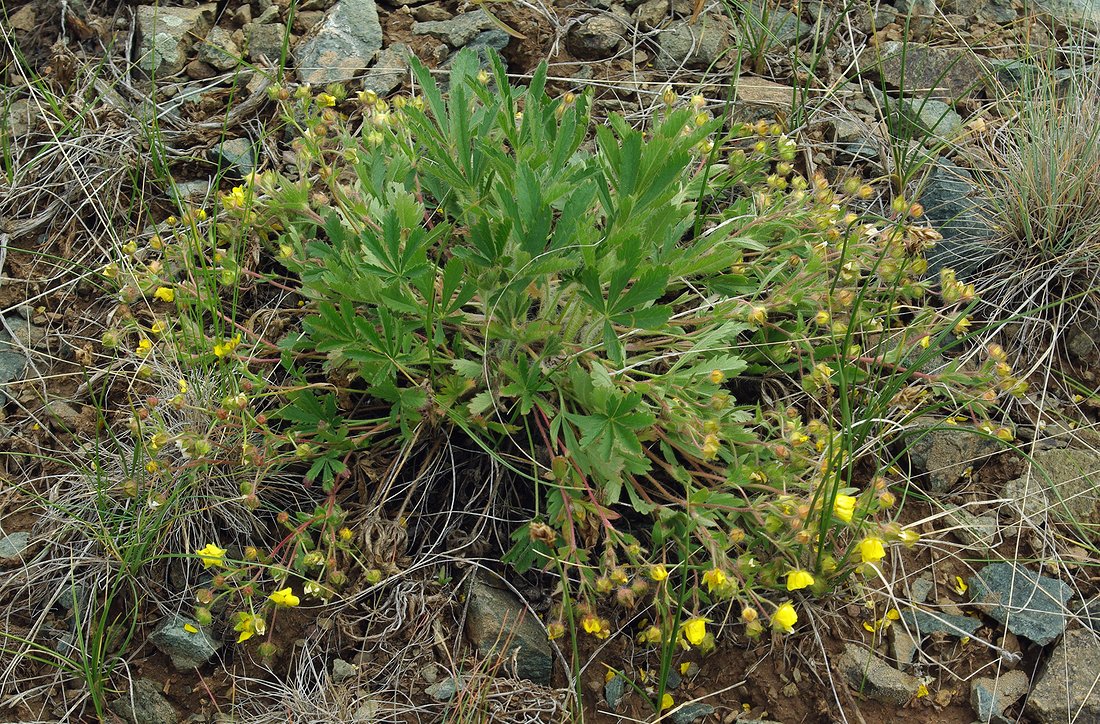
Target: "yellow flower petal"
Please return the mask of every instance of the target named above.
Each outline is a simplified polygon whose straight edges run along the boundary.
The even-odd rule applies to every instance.
[[[881,560],[885,557],[885,551],[883,542],[880,538],[874,537],[869,537],[862,540],[859,544],[859,550],[863,563],[875,563]]]
[[[224,565],[224,556],[228,550],[219,547],[212,543],[209,543],[203,548],[196,551],[205,568],[216,566]]]
[[[787,633],[792,632],[794,626],[798,619],[798,615],[792,604],[788,602],[780,605],[772,616],[772,626],[777,630]]]
[[[269,600],[277,605],[289,607],[299,606],[300,600],[298,596],[294,595],[291,588],[287,587],[276,591],[269,596]]]
[[[833,510],[834,516],[845,523],[851,523],[857,502],[857,498],[849,495],[839,494],[835,497]]]
[[[790,572],[787,577],[787,591],[793,591],[802,589],[813,585],[815,580],[812,574],[806,571],[797,569]]]
[[[702,643],[706,636],[706,625],[707,619],[696,617],[686,621],[682,627],[684,635],[688,642],[694,645],[698,645]]]

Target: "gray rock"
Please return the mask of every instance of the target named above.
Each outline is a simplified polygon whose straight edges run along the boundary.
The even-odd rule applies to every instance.
[[[457,49],[463,47],[469,43],[481,32],[494,28],[494,24],[486,11],[481,8],[473,12],[461,14],[451,19],[443,21],[415,22],[412,27],[412,33],[420,35],[428,35],[443,41],[452,48]]]
[[[286,26],[280,23],[272,24],[262,24],[254,22],[245,27],[245,33],[248,59],[254,63],[261,62],[262,58],[266,58],[270,63],[279,63],[286,34]]]
[[[443,702],[451,700],[457,694],[459,687],[459,682],[453,677],[449,677],[425,688],[424,692],[437,701]]]
[[[408,59],[410,52],[409,48],[404,44],[398,43],[382,50],[378,55],[375,64],[367,72],[362,82],[363,90],[375,92],[378,96],[386,96],[399,87],[408,75],[409,65]]]
[[[1030,474],[1006,483],[1003,496],[1014,501],[1022,518],[1039,521],[1049,516],[1059,523],[1074,527],[1096,542],[1100,542],[1100,456],[1089,450],[1073,448],[1059,448],[1036,451]]]
[[[947,104],[938,100],[903,98],[892,102],[890,124],[896,133],[911,133],[915,135],[941,140],[951,140],[957,137],[963,127],[963,119]]]
[[[923,421],[928,427],[908,432],[904,440],[914,480],[930,493],[943,493],[952,489],[968,469],[983,462],[987,458],[1001,449],[997,443],[979,435],[956,427],[939,424],[933,429],[929,429],[935,422]]]
[[[1038,574],[1012,563],[995,563],[985,567],[969,581],[975,602],[990,616],[1007,627],[1009,631],[1041,645],[1049,644],[1064,631],[1069,618],[1065,604],[1073,597],[1073,589],[1061,581]]]
[[[139,42],[136,67],[148,76],[165,77],[179,73],[190,59],[188,54],[196,37],[202,37],[211,23],[214,4],[207,4],[196,8],[175,8],[156,5],[142,5],[137,8],[135,21]]]
[[[505,49],[510,41],[510,36],[502,30],[495,28],[480,33],[463,48],[473,51],[477,54],[480,66],[484,68],[489,68],[489,48],[493,49],[499,54]],[[458,53],[454,53],[448,60],[444,67],[450,67]],[[500,59],[504,62],[504,58]]]
[[[900,612],[902,619],[909,628],[921,637],[936,633],[948,634],[959,638],[974,634],[981,625],[980,621],[971,617],[939,611],[931,611],[912,608]]]
[[[890,666],[864,647],[849,642],[838,661],[839,666],[851,687],[877,701],[900,706],[905,704],[916,694],[920,684],[919,680]]]
[[[211,190],[211,183],[209,180],[198,179],[175,183],[170,188],[170,192],[177,204],[188,205],[193,205],[202,203],[210,196]]]
[[[615,713],[620,713],[620,708],[624,698],[628,690],[628,681],[620,674],[616,674],[604,685],[604,697],[610,710]]]
[[[44,411],[49,418],[63,429],[70,431],[75,431],[81,420],[80,412],[70,404],[62,400],[50,400],[44,407]]]
[[[208,32],[204,43],[200,44],[198,52],[198,59],[220,70],[225,71],[235,68],[240,63],[241,53],[229,32],[222,28],[215,26]]]
[[[934,582],[929,574],[924,574],[911,581],[909,585],[909,589],[910,601],[915,604],[926,602],[934,587]]]
[[[1100,32],[1100,0],[1038,0],[1037,5],[1063,24],[1075,26],[1081,26],[1092,32]]]
[[[174,708],[162,694],[159,686],[156,682],[146,679],[138,679],[132,682],[130,690],[127,694],[109,703],[110,710],[130,724],[173,724],[182,721]]]
[[[4,326],[0,323],[0,404],[9,398],[5,391],[8,384],[22,380],[26,369],[28,360],[19,347],[13,343],[13,339]]]
[[[1006,709],[1027,694],[1030,683],[1026,672],[1015,670],[1004,673],[997,678],[983,677],[971,680],[970,702],[981,722],[997,721],[1001,720]]]
[[[969,172],[941,157],[935,164],[920,195],[920,201],[924,207],[926,217],[943,237],[926,255],[929,276],[938,275],[940,269],[946,267],[954,268],[961,280],[969,279],[996,257],[997,250],[993,243],[994,234],[989,203]]]
[[[1065,344],[1067,352],[1077,361],[1091,366],[1100,363],[1100,326],[1093,322],[1086,324],[1076,324],[1070,327],[1065,337]]]
[[[172,614],[165,619],[149,637],[149,641],[160,651],[169,657],[174,667],[183,672],[205,664],[216,654],[221,645],[220,641],[201,628],[192,620],[177,614]],[[186,624],[199,629],[197,633],[192,633],[184,629]]]
[[[581,23],[574,25],[566,35],[566,49],[577,58],[587,60],[597,60],[606,58],[614,54],[622,43],[622,26],[619,20],[614,17],[606,15],[596,15]]]
[[[757,120],[774,120],[778,115],[789,113],[794,99],[794,88],[754,76],[743,76],[738,79],[736,97],[733,109],[733,116],[742,122],[753,122]]]
[[[1024,709],[1039,724],[1064,724],[1069,721],[1094,723],[1100,721],[1100,687],[1096,686],[1096,676],[1100,669],[1100,644],[1091,630],[1075,629],[1067,632],[1054,651],[1032,689]]]
[[[248,138],[238,138],[224,141],[210,148],[207,155],[210,161],[221,166],[223,170],[231,170],[238,178],[243,178],[255,170],[255,158],[252,144]]]
[[[382,48],[383,34],[374,0],[340,0],[328,13],[319,30],[296,50],[295,55],[299,77],[302,81],[317,85],[349,80],[365,69],[378,51]]]
[[[709,704],[699,702],[684,705],[672,713],[671,719],[674,724],[691,724],[713,713],[716,709]]]
[[[682,21],[675,23],[667,30],[661,33],[658,39],[659,51],[655,60],[655,66],[662,70],[674,70],[681,67],[707,69],[717,63],[731,44],[732,36],[727,19],[710,13],[699,17],[696,23],[692,24]]]
[[[30,533],[21,531],[1,536],[0,539],[0,560],[9,559],[15,559],[22,556],[29,546],[30,538]]]
[[[869,47],[859,57],[860,67],[892,88],[903,90],[912,97],[928,97],[932,99],[950,102],[966,97],[982,87],[982,68],[969,51],[944,47],[935,47],[913,42],[889,41],[879,48]]]
[[[475,581],[470,587],[466,625],[467,634],[484,658],[500,657],[506,662],[502,668],[515,677],[547,685],[551,682],[552,656],[545,632],[534,616],[512,593]]]
[[[451,19],[455,15],[443,7],[436,5],[425,5],[417,8],[413,13],[414,19],[421,22],[444,21]]]
[[[333,660],[331,670],[332,681],[337,684],[354,679],[358,676],[359,670],[355,665],[342,659],[337,658]]]
[[[951,525],[951,531],[957,538],[982,555],[987,555],[1000,540],[1000,527],[997,515],[990,513],[980,516],[975,515],[962,506],[950,506],[946,512],[946,521]]]
[[[742,33],[751,33],[753,37],[766,31],[767,42],[779,46],[786,46],[794,43],[814,29],[810,26],[804,23],[794,14],[772,2],[754,2],[748,5],[748,12],[742,15]]]
[[[635,19],[643,28],[652,29],[658,28],[668,17],[669,5],[667,0],[647,0],[637,6],[633,15]]]
[[[897,665],[903,668],[910,666],[916,660],[920,647],[920,639],[911,633],[904,626],[895,625],[890,627],[890,636],[891,652]]]

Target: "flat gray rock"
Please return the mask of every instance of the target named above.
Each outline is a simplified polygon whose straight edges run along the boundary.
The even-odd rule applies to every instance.
[[[926,253],[929,276],[938,275],[940,269],[946,267],[955,269],[960,279],[964,281],[975,277],[981,268],[996,257],[997,251],[992,242],[994,235],[989,204],[969,171],[941,157],[934,165],[919,199],[925,209],[925,217],[944,238]],[[980,446],[989,450],[1000,449],[994,442],[974,435],[981,441],[966,444]]]
[[[175,8],[158,5],[146,5],[138,6],[135,19],[139,42],[136,63],[136,67],[148,76],[166,77],[179,73],[190,60],[189,53],[196,37],[203,37],[212,20],[215,5],[208,4],[195,8]]]
[[[852,688],[877,701],[900,706],[905,704],[916,695],[920,684],[919,680],[892,667],[867,649],[859,645],[848,643],[838,662],[841,670]]]
[[[179,715],[161,692],[161,685],[149,679],[138,679],[133,681],[129,691],[121,697],[110,702],[108,706],[114,713],[130,724],[175,724],[180,721]]]
[[[1030,474],[1006,483],[1003,496],[1015,502],[1021,516],[1029,520],[1040,521],[1048,517],[1065,525],[1075,527],[1089,537],[1094,544],[1100,541],[1100,455],[1090,450],[1071,448],[1056,448],[1036,452]]]
[[[0,560],[9,559],[15,559],[22,556],[29,546],[30,540],[30,533],[21,531],[2,536],[0,536]]]
[[[935,633],[941,633],[959,637],[973,635],[982,624],[976,619],[966,616],[935,611],[927,611],[914,608],[901,612],[901,617],[909,628],[922,637]]]
[[[350,80],[363,71],[382,47],[383,37],[375,0],[340,0],[326,15],[319,29],[313,37],[303,43],[294,53],[299,77],[302,81],[317,85]]]
[[[995,563],[987,566],[969,581],[976,603],[1011,632],[1041,645],[1050,644],[1064,631],[1069,619],[1066,604],[1074,594],[1073,589],[1061,581],[1041,575],[1021,566],[1008,563]]]
[[[971,697],[970,702],[981,722],[996,721],[1001,719],[1006,709],[1028,693],[1030,682],[1026,672],[1019,670],[1004,672],[1000,677],[982,677],[971,680]]]
[[[727,20],[723,17],[709,13],[700,16],[694,24],[683,21],[676,22],[658,36],[659,51],[654,61],[655,67],[662,70],[674,70],[681,67],[700,69],[707,69],[719,62],[732,43],[732,33]]]
[[[1100,646],[1094,633],[1087,629],[1074,629],[1066,633],[1064,638],[1054,650],[1033,688],[1025,706],[1025,711],[1032,716],[1036,724],[1064,724],[1069,721],[1084,723],[1100,722],[1100,688],[1097,684],[1097,675],[1100,670]]]
[[[1083,27],[1093,32],[1100,32],[1100,0],[1037,0],[1037,5],[1063,24]]]
[[[153,646],[169,657],[174,667],[183,672],[205,664],[216,654],[221,645],[219,641],[201,628],[195,634],[184,629],[187,624],[198,629],[197,624],[192,620],[174,613],[167,617],[157,628],[149,639]]]
[[[566,48],[574,57],[585,60],[599,60],[613,55],[622,43],[622,26],[619,20],[610,15],[596,15],[581,23],[574,25],[566,35]]]
[[[496,27],[486,11],[481,8],[473,12],[464,13],[448,20],[421,22],[415,22],[412,27],[412,33],[420,35],[428,35],[444,42],[454,50],[463,47],[472,41],[479,33]]]
[[[528,609],[510,592],[492,587],[476,580],[470,587],[466,623],[467,634],[482,657],[494,659],[498,656],[504,660],[503,670],[519,679],[528,679],[539,684],[549,685],[552,671],[552,656],[545,631]]]
[[[13,339],[4,326],[0,324],[0,404],[7,400],[6,387],[9,383],[17,382],[23,379],[28,360],[22,352],[20,347],[13,343]]]
[[[713,713],[715,709],[712,705],[701,702],[697,702],[685,705],[672,713],[671,719],[674,724],[691,724]]]
[[[983,87],[983,75],[982,68],[972,54],[965,50],[927,45],[913,42],[890,41],[885,43],[879,48],[869,47],[859,56],[859,65],[862,70],[879,79],[888,87],[899,90],[914,98],[929,98],[942,101],[951,102],[967,97]]]
[[[397,43],[381,51],[378,55],[374,65],[367,72],[362,82],[363,91],[372,91],[381,97],[388,95],[400,86],[409,74],[409,59],[410,51],[407,45]]]
[[[1002,448],[996,441],[964,429],[928,420],[927,426],[906,432],[904,442],[915,480],[922,488],[931,493],[944,493],[950,491],[960,480],[968,469],[983,462]]]

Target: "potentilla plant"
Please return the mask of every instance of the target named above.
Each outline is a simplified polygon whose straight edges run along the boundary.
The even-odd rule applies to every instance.
[[[795,630],[798,595],[825,592],[854,573],[881,565],[893,543],[915,543],[914,534],[891,522],[897,476],[883,444],[891,424],[949,403],[978,423],[998,395],[992,358],[977,369],[949,360],[928,372],[930,356],[968,334],[966,310],[974,291],[952,279],[925,281],[922,252],[936,237],[918,223],[919,206],[902,201],[876,224],[846,209],[847,202],[871,191],[856,179],[834,188],[821,177],[798,174],[795,144],[776,123],[743,124],[710,114],[702,97],[683,102],[669,92],[662,117],[644,134],[613,115],[591,135],[587,95],[548,96],[542,66],[526,89],[512,87],[498,59],[489,74],[466,52],[455,60],[446,99],[426,69],[413,62],[421,93],[385,101],[370,93],[274,89],[294,138],[296,177],[267,172],[242,187],[251,225],[307,302],[300,331],[281,342],[282,365],[298,383],[277,419],[326,491],[339,486],[350,451],[368,449],[383,457],[436,432],[462,435],[509,468],[531,506],[532,522],[516,531],[507,560],[519,569],[555,568],[573,594],[550,626],[552,636],[571,628],[602,639],[615,631],[614,616],[651,603],[677,617],[653,622],[644,637],[694,647],[707,640],[706,608],[719,601],[738,599],[748,633]],[[769,406],[759,389],[773,383],[789,387],[792,404]],[[869,463],[883,473],[863,484],[852,477],[856,463]]]

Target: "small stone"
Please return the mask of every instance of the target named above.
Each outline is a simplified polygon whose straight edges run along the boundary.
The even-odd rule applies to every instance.
[[[1100,542],[1100,534],[1096,533],[1100,518],[1100,456],[1089,450],[1074,448],[1062,448],[1036,451],[1029,473],[1005,484],[1004,495],[1015,503],[1021,517],[1026,520],[1042,520],[1048,516],[1058,522],[1091,534],[1092,542]]]
[[[33,32],[38,26],[38,21],[35,9],[32,4],[28,4],[9,14],[9,24],[12,29],[27,32]]]
[[[280,59],[286,32],[284,24],[261,24],[256,21],[246,26],[245,31],[248,57],[252,63],[260,63],[264,57],[271,63],[278,63]]]
[[[0,324],[0,404],[9,398],[5,391],[8,383],[16,382],[22,379],[27,365],[27,357],[23,354],[21,345],[15,344],[13,339],[4,326]]]
[[[323,22],[325,15],[323,11],[316,10],[314,11],[304,11],[297,13],[294,17],[294,30],[303,35],[311,32]]]
[[[443,702],[451,700],[458,692],[459,684],[453,677],[449,677],[437,683],[425,688],[424,692],[437,701]]]
[[[247,3],[244,3],[235,10],[233,14],[233,23],[239,27],[243,27],[252,22],[251,5]]]
[[[903,98],[892,102],[890,123],[896,133],[908,133],[940,140],[951,140],[957,137],[963,128],[963,119],[949,105],[940,101],[929,99]]]
[[[754,76],[743,76],[738,79],[734,107],[734,115],[739,121],[746,122],[775,119],[778,115],[789,113],[794,96],[794,91],[792,87]]]
[[[1037,5],[1063,24],[1082,27],[1092,32],[1100,32],[1100,0],[1038,0]]]
[[[187,671],[204,664],[214,657],[221,645],[219,641],[197,625],[195,621],[176,614],[167,617],[149,637],[149,641],[160,651],[169,657],[174,667],[181,671]],[[186,630],[185,625],[199,630],[194,633]]]
[[[900,611],[902,619],[909,628],[922,637],[935,633],[941,633],[961,638],[972,635],[980,628],[981,622],[971,617],[939,611],[928,611],[915,608]]]
[[[944,158],[940,158],[934,163],[919,200],[925,208],[925,217],[944,238],[925,254],[928,261],[928,277],[935,277],[943,267],[954,268],[962,281],[971,278],[995,257],[996,249],[992,243],[994,234],[989,203],[969,171]],[[992,441],[972,435],[954,438],[946,444],[959,446],[957,453],[945,450],[934,453],[952,462],[944,469],[928,468],[932,492],[947,492],[970,463],[964,456],[973,455],[972,460],[980,461],[1002,448]],[[931,433],[932,441],[944,438],[938,433]]]
[[[671,719],[674,724],[691,724],[713,713],[716,709],[709,704],[699,702],[684,705],[673,712]]]
[[[1075,629],[1067,632],[1052,654],[1032,689],[1025,706],[1025,711],[1032,716],[1037,724],[1064,724],[1068,721],[1094,723],[1100,721],[1100,688],[1096,684],[1097,672],[1100,672],[1100,644],[1093,633],[1086,629]]]
[[[983,70],[969,51],[910,42],[890,41],[877,48],[869,47],[860,55],[859,64],[863,70],[879,78],[892,88],[904,90],[914,98],[927,98],[950,102],[967,97],[982,87]]]
[[[1000,719],[1007,708],[1028,693],[1030,683],[1027,674],[1022,671],[1014,670],[1005,673],[996,678],[984,677],[971,680],[971,695],[970,702],[980,721],[985,722]]]
[[[510,592],[475,581],[470,587],[466,623],[467,633],[483,658],[500,658],[504,660],[502,670],[516,669],[508,672],[519,679],[529,679],[535,683],[549,685],[551,678],[553,660],[545,632],[532,613]]]
[[[413,10],[414,19],[421,22],[436,22],[447,21],[454,17],[452,13],[447,10],[443,7],[438,5],[424,5]]]
[[[622,675],[617,673],[604,685],[604,697],[610,710],[615,713],[620,713],[623,700],[628,690],[628,682]]]
[[[655,29],[660,27],[668,17],[668,12],[669,8],[667,0],[647,0],[636,7],[634,14],[634,18],[644,29]]]
[[[319,30],[296,50],[295,55],[299,78],[305,82],[320,85],[349,80],[363,71],[383,45],[383,34],[374,0],[341,0],[329,11]]]
[[[566,37],[566,48],[574,57],[585,60],[597,60],[606,58],[614,54],[622,43],[622,27],[619,20],[614,17],[606,15],[597,15],[584,22],[576,24],[571,28]]]
[[[920,640],[912,635],[904,626],[896,625],[890,627],[891,652],[897,665],[901,667],[908,667],[916,660],[920,647]]]
[[[239,64],[241,55],[240,51],[229,32],[222,28],[215,26],[207,33],[205,42],[199,45],[198,59],[220,70],[225,71],[233,69]]]
[[[351,679],[355,679],[358,675],[359,671],[358,667],[351,663],[342,659],[337,658],[332,661],[332,681],[338,684]]]
[[[730,47],[732,36],[727,20],[721,16],[708,13],[699,17],[694,24],[683,21],[677,22],[661,33],[658,38],[659,52],[655,60],[655,66],[662,70],[675,70],[682,67],[702,69],[712,68],[722,58],[725,51]]]
[[[1011,632],[1041,645],[1051,643],[1064,631],[1068,621],[1066,604],[1074,594],[1073,589],[1061,581],[1035,573],[1026,568],[1010,563],[995,563],[987,566],[969,580],[975,602],[992,617],[1008,628]]]
[[[211,181],[198,179],[175,183],[170,188],[173,197],[177,204],[192,205],[201,204],[209,197],[211,189]]]
[[[462,14],[448,20],[442,21],[415,22],[412,27],[412,33],[420,35],[428,35],[441,40],[454,49],[461,48],[470,42],[481,32],[495,27],[494,23],[485,10],[479,9],[473,12]]]
[[[877,701],[898,706],[902,706],[916,695],[921,681],[890,666],[864,647],[849,642],[838,662],[851,687]]]
[[[409,47],[399,42],[379,52],[375,64],[367,71],[362,83],[363,91],[372,91],[381,96],[386,96],[398,88],[408,76],[409,68],[408,58],[410,54]]]
[[[420,668],[420,675],[423,680],[430,684],[436,683],[439,679],[439,667],[433,663],[429,663]]]
[[[15,562],[22,557],[24,553],[29,548],[30,537],[30,533],[20,531],[0,537],[0,563],[9,560]]]
[[[951,527],[950,532],[961,541],[985,555],[987,555],[999,541],[1001,530],[997,516],[992,513],[980,516],[975,515],[962,506],[951,506],[945,512],[945,518]]]
[[[221,166],[223,170],[230,169],[236,178],[243,178],[255,171],[255,161],[253,147],[249,139],[243,138],[225,140],[211,148],[207,154],[210,161]]]
[[[140,39],[137,55],[136,67],[148,76],[163,78],[180,72],[189,60],[189,51],[196,37],[202,37],[210,24],[212,5],[206,5],[195,8],[173,8],[156,5],[142,5],[137,8],[135,19],[137,33]]]
[[[184,69],[184,73],[190,80],[206,80],[215,77],[218,73],[217,69],[202,61],[197,59],[188,63]]]
[[[163,695],[159,686],[156,682],[146,679],[137,679],[132,682],[129,692],[109,703],[110,710],[130,724],[175,724],[181,720],[174,708]]]
[[[930,493],[944,493],[950,491],[967,472],[1001,450],[1001,445],[982,436],[958,427],[949,426],[930,420],[921,420],[922,427],[907,432],[904,442],[914,476],[914,480]],[[922,199],[930,196],[927,188]],[[925,202],[926,211],[931,207]]]

